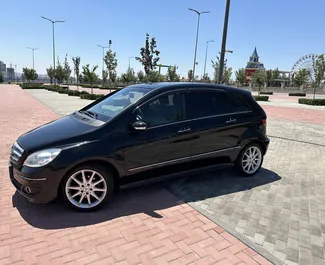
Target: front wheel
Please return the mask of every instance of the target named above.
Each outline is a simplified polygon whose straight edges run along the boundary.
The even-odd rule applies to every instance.
[[[260,168],[261,168],[263,161],[263,151],[260,145],[256,143],[252,143],[244,147],[244,148],[239,155],[236,162],[236,166],[237,170],[245,176],[251,176],[257,173]]]
[[[79,167],[78,167],[66,176],[67,177],[63,180],[61,192],[65,203],[69,206],[78,211],[89,212],[97,209],[101,207],[113,193],[114,189],[114,183],[112,175],[105,168],[101,166],[89,165],[84,165]]]

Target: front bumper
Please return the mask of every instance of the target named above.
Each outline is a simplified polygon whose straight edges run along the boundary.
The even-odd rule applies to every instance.
[[[18,192],[25,197],[30,201],[36,203],[47,203],[51,201],[57,197],[59,185],[61,179],[60,175],[56,172],[52,171],[48,168],[28,168],[24,167],[20,170],[16,169],[9,160],[9,174],[11,182]]]

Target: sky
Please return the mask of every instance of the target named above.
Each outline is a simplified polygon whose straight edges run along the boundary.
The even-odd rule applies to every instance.
[[[211,13],[201,15],[197,57],[196,75],[203,75],[206,44],[207,40],[215,40],[209,44],[207,66],[207,72],[212,76],[211,60],[215,59],[221,48],[222,35],[226,0],[166,0],[162,1],[134,0],[67,0],[48,1],[44,0],[18,0],[12,1],[0,0],[1,27],[0,38],[0,61],[4,61],[7,65],[16,65],[19,73],[23,67],[32,67],[32,51],[26,47],[38,48],[35,52],[35,69],[42,75],[53,61],[52,46],[52,24],[40,17],[44,16],[54,20],[62,20],[66,22],[55,24],[55,38],[56,54],[62,62],[67,53],[72,68],[71,56],[81,56],[81,64],[99,65],[98,74],[102,66],[102,49],[96,45],[108,46],[108,40],[112,40],[112,50],[117,53],[118,65],[117,70],[118,74],[125,72],[128,66],[129,57],[139,56],[140,48],[144,45],[146,32],[156,38],[158,49],[161,53],[159,63],[178,66],[178,73],[185,77],[193,65],[197,22],[197,14],[187,9],[192,8],[202,11],[210,11]],[[324,14],[325,0],[231,0],[227,42],[227,49],[234,51],[226,54],[229,66],[236,70],[245,66],[256,45],[261,61],[267,69],[290,70],[296,61],[304,55],[325,53]],[[143,66],[131,57],[131,67],[138,71]]]

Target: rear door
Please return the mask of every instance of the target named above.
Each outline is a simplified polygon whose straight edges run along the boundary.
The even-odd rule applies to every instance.
[[[250,107],[237,96],[229,93],[221,89],[220,90],[213,88],[212,89],[192,88],[189,93],[188,110],[192,123],[191,127],[193,135],[195,132],[198,136],[195,140],[191,141],[192,160],[203,160],[213,158],[219,158],[220,162],[229,162],[231,153],[236,149],[240,149],[240,138],[242,134],[250,124],[250,117],[252,114]]]

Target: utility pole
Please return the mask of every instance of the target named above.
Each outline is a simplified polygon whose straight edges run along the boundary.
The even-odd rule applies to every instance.
[[[204,71],[203,78],[205,78],[206,70],[207,56],[208,49],[208,45],[210,42],[214,42],[214,40],[208,40],[206,43],[206,49],[205,56]]]
[[[226,5],[224,23],[223,33],[222,42],[220,56],[219,77],[218,75],[218,84],[220,84],[222,80],[224,67],[224,62],[226,50],[226,42],[227,36],[228,24],[230,5],[230,0],[226,0]]]
[[[34,50],[35,50],[39,49],[37,48],[26,47],[31,50],[32,50],[32,55],[33,67],[33,71],[34,69]]]
[[[52,23],[52,27],[53,43],[53,66],[54,72],[56,68],[55,67],[55,41],[54,26],[55,23],[63,23],[66,21],[54,21],[48,18],[41,16],[42,18],[51,22]],[[56,80],[54,79],[55,80],[55,84],[56,84]]]
[[[193,68],[192,72],[193,70],[193,74],[192,81],[193,81],[195,77],[195,72],[196,62],[197,64],[196,59],[197,54],[198,38],[199,34],[200,18],[201,14],[211,13],[209,12],[211,11],[204,11],[200,12],[194,9],[190,8],[189,9],[189,10],[194,12],[198,15],[197,28],[196,37],[195,48],[194,57]]]

